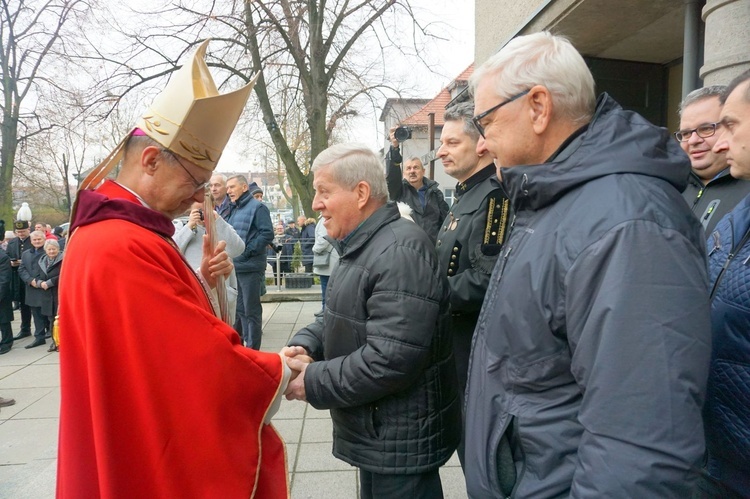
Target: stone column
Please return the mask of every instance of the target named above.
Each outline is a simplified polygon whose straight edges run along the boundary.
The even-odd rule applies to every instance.
[[[705,24],[704,64],[700,70],[700,74],[705,86],[717,84],[727,84],[733,78],[742,72],[750,68],[750,0],[707,0],[702,12],[702,18]]]

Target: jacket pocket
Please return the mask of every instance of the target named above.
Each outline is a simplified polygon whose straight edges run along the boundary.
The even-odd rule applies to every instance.
[[[497,434],[493,436],[494,441],[492,446],[493,452],[488,456],[487,469],[495,471],[492,483],[493,488],[503,497],[509,497],[515,486],[516,482],[516,472],[511,443],[511,436],[509,435],[514,425],[515,416],[509,416],[501,430]],[[487,476],[493,476],[489,472]]]

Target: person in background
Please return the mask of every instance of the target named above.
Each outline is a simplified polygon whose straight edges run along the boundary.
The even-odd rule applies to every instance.
[[[19,267],[19,276],[26,286],[25,295],[25,301],[29,308],[34,321],[34,341],[25,347],[26,349],[33,348],[46,344],[45,338],[47,330],[50,325],[47,321],[47,317],[42,314],[42,308],[44,291],[41,287],[41,284],[44,279],[39,265],[40,258],[45,254],[44,250],[44,246],[46,239],[43,231],[33,231],[30,236],[32,248],[24,252],[21,258],[21,263]]]
[[[313,272],[319,276],[321,285],[322,305],[321,311],[317,313],[322,315],[325,308],[327,283],[330,277],[338,265],[339,255],[327,238],[327,232],[324,224],[325,220],[321,217],[315,226],[315,242],[312,248],[313,256]]]
[[[7,254],[4,249],[0,249],[0,355],[7,353],[11,350],[14,341],[11,322],[14,320],[13,308],[12,304],[13,300],[11,283],[13,274],[10,257]],[[4,237],[5,232],[4,228],[5,224],[3,220],[0,220],[0,237]]]
[[[11,284],[13,299],[16,304],[13,308],[20,310],[21,318],[21,323],[19,332],[14,338],[16,341],[31,335],[31,310],[25,303],[25,298],[26,286],[20,278],[18,274],[18,268],[21,263],[21,254],[32,247],[30,237],[29,222],[24,220],[18,220],[14,222],[14,230],[16,237],[9,242],[7,248],[7,253],[11,260],[11,265],[13,269],[12,286]]]
[[[248,191],[249,191],[251,196],[252,196],[257,200],[261,202],[263,201],[263,192],[262,188],[259,187],[256,182],[252,182],[249,186]]]
[[[281,259],[282,273],[286,274],[292,272],[291,264],[294,257],[294,250],[296,245],[300,238],[300,230],[297,228],[296,223],[293,219],[288,219],[284,231],[284,235],[282,239],[282,255]]]
[[[50,330],[57,314],[59,290],[59,279],[63,258],[63,252],[61,252],[58,241],[49,239],[45,241],[43,248],[45,253],[38,261],[39,274],[38,288],[42,290],[41,297],[41,314],[46,318],[46,322]],[[51,352],[59,350],[53,338],[48,351]]]
[[[605,93],[596,99],[593,76],[581,54],[563,37],[541,32],[514,38],[473,73],[469,83],[475,106],[473,121],[483,140],[477,143],[477,153],[487,152],[494,159],[503,188],[511,201],[513,216],[500,258],[492,274],[473,338],[466,394],[465,472],[468,495],[474,499],[560,497],[687,498],[694,488],[705,449],[701,419],[710,355],[710,320],[703,229],[682,198],[691,164],[672,136],[634,112],[625,110]]]
[[[302,263],[306,273],[313,273],[313,247],[315,243],[315,232],[316,220],[313,218],[306,219],[303,215],[298,218],[298,224],[300,228],[300,235],[299,239],[302,256]]]
[[[720,97],[725,89],[726,85],[715,85],[691,91],[679,105],[680,129],[674,134],[681,147],[689,157],[692,165],[687,188],[683,192],[683,197],[691,207],[693,212],[699,219],[704,228],[706,235],[710,234],[720,219],[734,208],[740,200],[750,193],[750,182],[732,176],[724,153],[716,153],[712,150],[720,135],[717,131],[721,109]]]
[[[66,234],[64,230],[61,226],[56,226],[53,230],[54,235],[56,236],[59,244],[60,250],[60,251],[64,251],[64,249],[66,241]]]
[[[701,485],[705,495],[700,497],[721,498],[750,497],[750,377],[750,268],[750,195],[747,195],[729,214],[722,218],[708,238],[707,246],[711,287],[712,350],[708,386],[708,394],[704,410],[704,423],[708,453],[707,474]],[[746,71],[732,80],[720,98],[722,108],[718,120],[720,124],[713,152],[726,157],[732,177],[750,181],[750,71]]]
[[[216,172],[210,179],[209,187],[215,209],[224,220],[227,220],[230,212],[230,208],[231,201],[228,195],[227,196],[226,183],[227,179],[225,175]]]
[[[265,288],[265,277],[267,246],[273,241],[273,230],[268,207],[250,195],[249,186],[245,177],[241,175],[234,175],[227,180],[227,191],[232,203],[231,210],[228,221],[246,245],[243,253],[233,259],[238,283],[238,295],[235,328],[240,331],[247,346],[259,351],[262,341],[262,313],[261,296]]]
[[[400,171],[403,159],[399,147],[400,142],[394,136],[395,127],[390,130],[389,137],[391,146],[386,158],[386,173],[390,200],[406,203],[412,210],[412,217],[416,224],[423,229],[434,243],[442,223],[448,214],[449,208],[446,202],[437,182],[425,177],[425,169],[420,159],[416,157],[409,158],[404,164],[404,172]]]
[[[205,214],[203,210],[204,203],[195,202],[191,207],[187,223],[173,234],[173,239],[189,264],[194,270],[199,271],[203,255],[203,235],[206,234],[204,218]],[[217,240],[223,241],[227,244],[225,249],[230,259],[241,255],[245,247],[244,242],[229,224],[222,218],[218,212],[214,211],[208,216],[214,216]],[[236,319],[237,293],[237,279],[234,270],[225,278],[227,304],[230,324],[234,324]]]

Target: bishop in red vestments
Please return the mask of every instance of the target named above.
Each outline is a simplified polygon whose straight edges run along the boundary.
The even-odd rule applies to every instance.
[[[84,189],[78,194],[64,266],[59,311],[60,336],[61,402],[57,498],[287,498],[288,490],[284,445],[268,420],[287,382],[288,370],[279,354],[260,352],[243,347],[236,332],[217,317],[205,287],[232,268],[220,242],[215,251],[207,244],[200,276],[192,271],[170,238],[174,229],[170,220],[204,197],[204,188],[250,92],[247,87],[219,97],[203,60],[205,42],[190,63],[185,64],[119,147],[84,184],[96,189]],[[100,181],[123,154],[122,168],[116,180]],[[215,101],[202,110],[200,102],[230,96],[235,102]]]

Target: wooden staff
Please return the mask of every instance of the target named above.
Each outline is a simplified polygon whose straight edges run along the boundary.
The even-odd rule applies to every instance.
[[[212,255],[218,243],[215,224],[213,200],[211,196],[210,191],[206,190],[203,209],[204,217],[204,225],[206,233],[209,237],[209,241]],[[222,275],[216,277],[216,285],[217,297],[219,308],[219,317],[225,322],[231,326],[229,316],[229,309],[227,301],[227,293],[225,281],[225,277]]]

